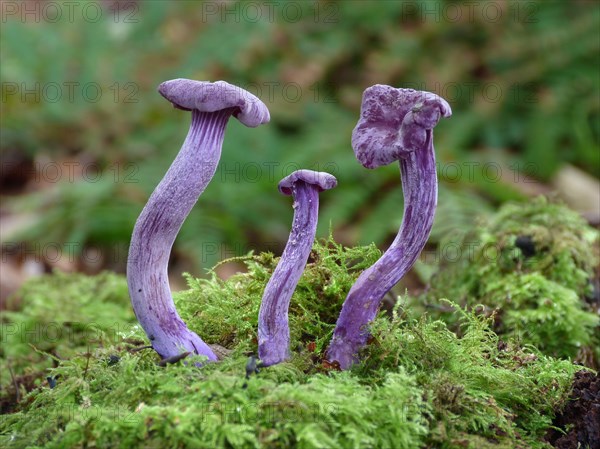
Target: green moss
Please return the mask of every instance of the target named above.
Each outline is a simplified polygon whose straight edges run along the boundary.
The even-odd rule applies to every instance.
[[[487,283],[484,289],[484,296],[493,304],[510,304],[502,307],[498,328],[501,333],[518,339],[524,343],[531,344],[548,354],[559,357],[574,357],[582,347],[588,347],[592,344],[594,331],[599,323],[598,315],[585,311],[580,299],[574,291],[544,277],[539,273],[530,273],[526,274],[512,274],[494,282]]]
[[[131,354],[121,347],[97,350],[91,357],[79,356],[62,363],[52,371],[59,380],[55,389],[42,388],[32,393],[24,410],[4,417],[0,429],[5,447],[22,447],[28,444],[47,447],[79,447],[86,441],[100,447],[303,447],[307,448],[338,447],[412,448],[427,445],[431,447],[544,447],[538,440],[549,425],[553,409],[563,401],[577,367],[565,361],[559,361],[514,349],[499,349],[496,336],[482,319],[464,313],[466,334],[460,339],[439,322],[379,318],[373,327],[374,341],[365,353],[366,361],[349,372],[307,373],[297,368],[296,360],[265,369],[258,375],[246,381],[243,376],[246,357],[236,357],[198,369],[190,365],[158,367],[153,352]],[[115,352],[122,358],[112,366],[106,361]]]
[[[487,314],[495,313],[496,321],[494,329],[501,335],[520,338],[521,343],[533,345],[550,356],[577,358],[595,367],[599,356],[600,333],[598,314],[586,300],[592,293],[592,281],[598,262],[598,232],[587,225],[579,215],[562,205],[541,197],[527,204],[508,204],[486,223],[465,234],[460,241],[459,260],[445,265],[432,279],[431,288],[421,299],[433,313],[448,322],[456,321],[452,313],[439,313],[438,298],[444,297],[451,298],[463,306],[477,308]],[[520,238],[528,238],[534,247],[522,250],[516,241]],[[596,350],[596,362],[588,355]]]
[[[209,343],[215,343],[228,347],[235,347],[244,351],[255,350],[258,314],[264,288],[279,261],[270,252],[234,259],[245,262],[249,272],[234,275],[225,282],[219,279],[213,271],[209,279],[198,279],[186,274],[189,290],[176,295],[175,300],[179,312],[194,331],[205,337]],[[348,291],[360,272],[372,264],[382,255],[375,245],[345,249],[330,237],[326,242],[317,243],[310,256],[311,260],[299,282],[290,305],[290,328],[292,348],[297,348],[310,342],[314,342],[318,351],[324,350],[329,341],[342,304]]]
[[[548,448],[542,439],[555,413],[566,401],[574,373],[582,368],[559,356],[569,356],[579,347],[592,344],[596,318],[580,303],[592,259],[587,260],[592,232],[558,206],[536,203],[538,214],[504,210],[484,233],[488,241],[500,242],[498,264],[468,262],[461,271],[454,266],[440,272],[436,280],[458,276],[447,288],[461,304],[435,299],[452,313],[422,315],[409,297],[401,298],[391,316],[382,312],[371,325],[372,337],[362,354],[362,362],[346,372],[337,372],[322,358],[345,296],[358,274],[381,255],[375,246],[344,248],[331,239],[315,243],[309,264],[291,301],[290,320],[293,358],[288,362],[266,368],[246,380],[245,367],[249,355],[256,352],[257,316],[263,289],[278,261],[270,253],[241,257],[248,270],[222,281],[213,272],[208,280],[187,276],[189,289],[174,296],[179,312],[190,327],[209,342],[233,350],[225,360],[198,368],[192,363],[158,367],[158,357],[151,349],[135,350],[146,342],[138,327],[131,325],[131,313],[124,278],[107,274],[96,277],[56,274],[28,284],[19,294],[24,309],[9,316],[5,328],[16,323],[47,323],[53,319],[99,324],[102,338],[90,339],[80,332],[65,341],[38,341],[34,352],[27,337],[5,333],[11,344],[1,355],[15,367],[24,367],[33,356],[36,368],[58,380],[54,389],[42,382],[20,400],[16,413],[2,415],[0,422],[1,447],[85,447],[307,448]],[[563,235],[573,240],[561,250],[552,246],[538,217],[548,206],[564,219]],[[528,233],[536,226],[535,243],[547,242],[547,249],[528,260],[515,253],[514,240],[525,227]],[[574,277],[564,282],[553,266],[554,261]],[[485,315],[472,305],[484,299],[488,301]],[[109,332],[116,319],[126,331]],[[528,329],[523,337],[515,329]],[[58,351],[69,356],[56,358]]]
[[[19,311],[3,311],[0,332],[0,369],[4,400],[6,392],[5,386],[12,384],[12,377],[39,377],[45,369],[56,365],[59,360],[67,359],[90,348],[109,346],[122,339],[126,333],[136,333],[137,323],[129,301],[126,280],[121,276],[107,272],[92,277],[79,274],[66,274],[58,271],[51,275],[34,278],[23,286],[17,295],[11,298],[11,306]],[[137,334],[143,335],[138,329]]]
[[[361,385],[357,378],[349,373],[319,374],[308,376],[288,364],[272,367],[246,382],[243,377],[245,358],[237,358],[200,369],[182,365],[159,368],[152,361],[152,356],[123,356],[117,365],[109,367],[101,359],[109,353],[97,352],[84,380],[83,372],[86,361],[82,358],[73,359],[55,370],[62,380],[54,390],[45,389],[37,393],[27,412],[6,416],[2,427],[11,429],[4,442],[11,440],[14,448],[33,443],[50,448],[81,446],[84,441],[92,442],[98,447],[272,447],[276,448],[299,447],[309,448],[332,447],[388,447],[409,448],[417,446],[427,432],[427,423],[420,409],[426,410],[415,379],[400,369],[388,374],[384,382],[377,386]]]
[[[356,369],[363,374],[373,376],[373,372],[384,373],[396,366],[410,367],[408,371],[416,375],[420,385],[427,391],[433,405],[435,426],[429,438],[435,447],[454,447],[448,440],[457,444],[463,440],[473,443],[474,447],[517,447],[510,444],[527,444],[528,436],[540,437],[550,424],[552,412],[561,404],[569,387],[572,374],[578,369],[569,362],[554,359],[541,354],[533,348],[524,349],[514,344],[504,344],[491,329],[492,320],[456,309],[461,327],[461,337],[449,330],[445,323],[421,317],[417,323],[408,317],[399,318],[396,312],[393,321],[380,319],[372,327],[374,339],[363,355],[365,361]],[[487,446],[476,438],[469,438],[476,435],[490,440]]]

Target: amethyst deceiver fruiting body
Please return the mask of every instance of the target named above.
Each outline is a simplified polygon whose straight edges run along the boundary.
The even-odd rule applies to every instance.
[[[327,354],[328,361],[337,361],[342,369],[346,369],[357,361],[358,350],[366,344],[368,336],[368,325],[375,317],[384,296],[406,273],[416,261],[430,234],[437,202],[437,178],[433,140],[433,129],[440,119],[451,115],[451,108],[445,100],[433,93],[380,85],[375,85],[365,90],[361,107],[361,115],[352,135],[352,144],[356,157],[363,166],[371,169],[399,160],[404,198],[404,216],[399,232],[390,247],[375,264],[363,272],[352,287],[342,307]]]
[[[318,218],[319,192],[334,188],[337,184],[336,178],[332,175],[327,173],[308,170],[298,170],[281,180],[278,187],[281,193],[285,195],[292,195],[294,199],[294,215],[292,227],[288,241],[279,262],[266,286],[263,296],[259,313],[258,338],[258,345],[259,357],[264,366],[270,366],[281,362],[289,358],[290,334],[289,330],[288,315],[290,300],[304,269],[314,242]]]
[[[184,79],[175,79],[161,84],[157,91],[179,109],[191,111],[191,124],[186,138],[176,158],[152,194],[137,220],[131,240],[127,269],[128,286],[133,308],[137,318],[157,353],[165,359],[187,352],[206,356],[210,361],[217,361],[217,356],[205,342],[187,327],[176,311],[169,286],[167,270],[171,248],[184,221],[215,173],[220,158],[225,129],[230,117],[234,116],[246,126],[255,127],[269,121],[269,110],[257,97],[242,89],[222,81],[214,83]]]

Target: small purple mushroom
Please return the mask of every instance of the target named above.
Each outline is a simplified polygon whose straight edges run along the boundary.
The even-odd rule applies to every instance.
[[[258,98],[246,91],[222,81],[213,83],[183,79],[175,79],[161,84],[157,91],[179,109],[192,111],[192,119],[188,134],[179,153],[164,177],[153,192],[135,224],[129,251],[127,273],[129,291],[133,308],[137,318],[148,337],[154,350],[164,359],[176,357],[183,353],[188,352],[206,356],[211,361],[217,360],[216,355],[202,339],[188,328],[176,311],[169,287],[167,269],[170,252],[176,237],[185,219],[215,173],[220,157],[226,125],[232,115],[248,127],[255,127],[269,121],[269,110]]]
[[[258,344],[259,358],[264,366],[270,366],[281,362],[289,358],[289,348],[290,340],[288,320],[288,311],[291,297],[301,276],[309,256],[314,241],[318,217],[319,197],[319,192],[334,188],[337,184],[336,178],[332,175],[327,173],[308,170],[298,170],[281,180],[278,187],[281,193],[285,195],[294,195],[294,215],[292,229],[287,243],[280,260],[265,289],[259,313],[258,336]]]
[[[404,196],[404,218],[398,234],[390,247],[375,264],[361,274],[351,289],[343,305],[327,355],[330,362],[337,361],[342,369],[346,369],[356,362],[359,349],[365,345],[368,337],[367,325],[374,319],[384,296],[406,273],[412,266],[426,243],[433,223],[437,200],[437,180],[433,139],[433,129],[441,117],[449,117],[452,110],[446,101],[433,93],[375,85],[365,90],[361,107],[361,117],[352,134],[352,145],[357,159],[367,168],[374,168],[399,160]]]

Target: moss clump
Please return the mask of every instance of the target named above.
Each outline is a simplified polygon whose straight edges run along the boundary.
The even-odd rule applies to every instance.
[[[25,393],[14,390],[15,378],[29,385],[40,383],[40,378],[47,368],[57,365],[60,361],[94,348],[109,346],[122,339],[123,335],[138,326],[130,306],[126,281],[122,276],[107,272],[93,277],[77,274],[65,274],[57,271],[52,275],[35,278],[23,286],[10,305],[19,311],[3,311],[0,327],[0,365],[3,412],[9,397]]]
[[[337,372],[322,358],[345,296],[358,274],[381,256],[376,247],[343,248],[331,239],[315,243],[310,260],[291,302],[290,321],[293,357],[289,362],[267,368],[247,380],[244,375],[248,355],[256,351],[257,316],[263,290],[278,261],[270,253],[242,257],[249,270],[222,281],[213,272],[208,280],[187,276],[189,289],[174,296],[181,317],[206,341],[232,350],[227,359],[198,369],[193,363],[160,367],[155,352],[135,348],[147,343],[143,332],[135,325],[124,277],[106,273],[95,277],[57,273],[28,283],[19,293],[20,311],[6,314],[2,326],[3,399],[19,397],[15,413],[3,415],[0,424],[1,447],[80,447],[319,448],[325,447],[420,448],[547,448],[543,436],[568,395],[576,364],[553,357],[572,357],[595,343],[598,320],[582,300],[589,289],[589,279],[596,261],[591,247],[598,234],[565,208],[541,199],[527,206],[507,206],[486,226],[469,233],[480,243],[472,257],[443,268],[434,279],[427,300],[449,297],[459,303],[440,301],[452,313],[416,317],[411,297],[399,301],[391,317],[382,312],[371,325],[372,337],[362,354],[362,362],[347,372]],[[21,378],[28,374],[39,380],[25,391]],[[56,387],[40,380],[46,374],[56,381]],[[11,388],[14,383],[23,385],[18,392]]]
[[[434,314],[451,323],[455,318],[454,313],[437,313],[438,297],[451,298],[462,306],[475,307],[487,314],[495,313],[495,331],[504,336],[518,337],[523,344],[532,344],[547,355],[576,358],[591,366],[597,367],[600,339],[599,316],[587,299],[592,296],[594,271],[598,263],[598,232],[587,225],[579,215],[562,205],[541,197],[527,204],[509,204],[504,206],[490,221],[463,235],[460,240],[460,260],[444,265],[431,281],[431,289],[420,299],[434,310]],[[591,356],[595,349],[596,357]]]
[[[246,357],[239,355],[199,369],[192,365],[156,366],[157,356],[151,351],[130,353],[124,345],[100,349],[89,355],[80,355],[62,363],[51,372],[59,379],[56,388],[40,388],[29,395],[26,406],[17,413],[5,416],[0,426],[0,442],[5,447],[80,447],[85,443],[98,447],[316,448],[331,447],[414,448],[419,447],[473,448],[546,447],[540,438],[551,423],[552,413],[565,399],[573,375],[579,368],[569,363],[511,347],[501,347],[485,319],[464,313],[464,336],[459,338],[439,320],[379,317],[373,326],[374,340],[365,351],[365,362],[349,372],[326,371],[318,365],[306,371],[306,354],[296,353],[291,361],[265,369],[248,380],[243,377]],[[109,363],[111,354],[121,357],[117,363]]]
[[[556,357],[574,357],[581,348],[589,347],[593,342],[593,333],[599,322],[598,316],[585,310],[581,301],[574,291],[544,277],[540,273],[508,274],[502,281],[490,282],[484,289],[485,294],[492,304],[503,304],[510,298],[509,307],[503,306],[502,318],[497,325],[498,331],[503,334],[510,334],[524,343],[531,344]]]
[[[256,338],[259,308],[265,286],[272,274],[279,260],[269,253],[238,258],[248,266],[248,272],[234,275],[226,281],[220,280],[213,271],[209,279],[197,279],[186,274],[189,290],[176,295],[175,300],[178,310],[191,329],[210,343],[216,343],[226,347],[234,347],[241,351],[256,351]],[[375,245],[345,249],[330,237],[327,241],[317,243],[310,255],[310,260],[299,282],[290,305],[289,318],[292,350],[298,350],[310,343],[315,345],[317,353],[324,350],[329,341],[343,302],[348,291],[360,272],[371,265],[382,255]]]
[[[414,319],[400,301],[392,318],[382,313],[372,325],[373,338],[362,354],[364,361],[347,372],[337,372],[321,359],[346,294],[359,272],[380,256],[375,247],[343,248],[330,240],[315,243],[309,264],[291,301],[290,320],[294,354],[291,361],[267,368],[247,380],[244,375],[248,354],[256,351],[256,319],[263,289],[278,260],[267,254],[245,257],[248,272],[221,281],[214,276],[207,280],[188,277],[190,289],[175,296],[176,303],[185,321],[209,342],[232,349],[229,358],[197,369],[193,363],[158,367],[158,356],[151,350],[135,350],[134,346],[145,342],[125,337],[111,343],[82,341],[80,353],[61,361],[47,372],[57,379],[56,387],[39,386],[21,400],[17,412],[3,416],[0,422],[0,446],[63,448],[77,447],[320,448],[548,448],[542,438],[555,412],[567,398],[572,376],[580,367],[543,355],[533,348],[524,349],[513,342],[503,343],[492,329],[493,319],[456,309],[455,316],[461,329],[455,333],[443,322],[426,316]],[[99,279],[58,274],[39,282],[65,284],[69,280],[95,286]],[[82,304],[89,304],[102,293],[84,288],[78,290]],[[129,311],[127,291],[121,287],[113,301]],[[24,302],[44,291],[27,288],[21,293]],[[60,307],[60,297],[48,295],[55,307]]]
[[[532,348],[524,349],[513,342],[505,343],[491,330],[492,320],[457,308],[457,319],[460,325],[460,336],[449,330],[445,323],[423,317],[416,322],[407,317],[399,317],[396,310],[393,320],[379,319],[372,326],[372,342],[364,351],[362,363],[354,371],[372,377],[383,375],[395,366],[408,367],[408,372],[414,374],[430,400],[433,412],[432,428],[428,438],[431,447],[475,447],[479,448],[518,447],[544,447],[537,440],[550,425],[552,412],[562,404],[569,387],[572,374],[579,369],[567,361],[557,360],[543,355]]]
[[[376,386],[363,385],[350,373],[317,374],[310,377],[288,364],[272,367],[246,382],[243,377],[245,358],[235,358],[200,369],[182,365],[160,368],[155,365],[153,355],[135,356],[124,354],[118,364],[110,367],[101,361],[102,354],[98,352],[83,379],[85,359],[77,358],[65,363],[55,371],[64,379],[55,389],[40,391],[25,413],[8,416],[3,425],[10,432],[3,438],[17,446],[34,443],[49,448],[80,447],[86,440],[91,447],[197,447],[206,448],[301,447],[310,448],[333,447],[387,447],[410,448],[418,446],[427,432],[427,423],[420,409],[426,409],[414,378],[400,369],[388,374],[384,382]],[[405,410],[415,410],[407,415]]]

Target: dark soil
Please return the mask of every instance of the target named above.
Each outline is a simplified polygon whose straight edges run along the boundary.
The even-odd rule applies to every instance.
[[[576,373],[569,401],[560,415],[555,418],[553,425],[563,430],[566,434],[552,429],[547,436],[548,441],[557,449],[600,449],[600,375],[585,371]]]
[[[36,388],[36,379],[43,377],[43,372],[39,373],[35,373],[17,376],[12,378],[12,383],[8,384],[0,392],[0,415],[11,413],[15,412],[22,405],[23,395],[31,391]]]

